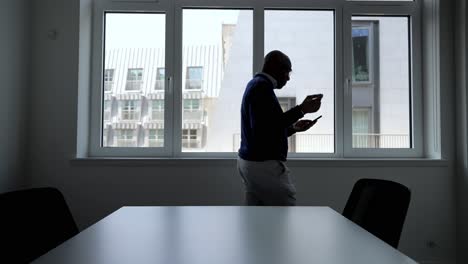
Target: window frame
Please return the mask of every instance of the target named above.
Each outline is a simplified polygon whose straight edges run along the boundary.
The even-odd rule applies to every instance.
[[[422,124],[421,51],[413,47],[421,47],[421,1],[377,1],[315,0],[308,1],[296,0],[260,0],[256,1],[244,0],[228,0],[221,2],[217,0],[161,0],[157,2],[113,2],[109,0],[96,2],[94,7],[92,85],[91,104],[91,113],[96,113],[97,107],[102,109],[103,99],[102,74],[104,55],[104,15],[107,9],[113,12],[140,12],[157,13],[164,12],[166,16],[165,93],[164,148],[103,148],[99,143],[102,137],[102,116],[92,115],[91,120],[89,147],[89,156],[130,157],[150,157],[195,158],[236,158],[237,152],[182,152],[182,134],[183,88],[182,49],[182,14],[184,8],[217,9],[248,9],[253,11],[253,50],[252,75],[261,70],[264,53],[264,11],[270,9],[293,10],[333,10],[335,15],[334,23],[335,51],[335,92],[334,104],[335,116],[335,153],[288,153],[288,158],[356,158],[360,157],[373,158],[377,157],[400,158],[423,156],[422,133]],[[345,50],[350,41],[347,37],[351,34],[352,23],[351,19],[353,14],[405,15],[410,17],[410,47],[411,105],[411,132],[414,149],[352,149],[351,98],[349,77],[351,65],[350,52]],[[174,47],[171,51],[168,47]]]
[[[173,155],[173,135],[171,132],[174,124],[173,119],[174,112],[170,107],[166,107],[164,114],[164,147],[158,148],[122,147],[103,147],[102,140],[104,127],[103,126],[104,88],[103,74],[105,55],[105,17],[106,13],[140,13],[165,14],[165,47],[172,47],[174,42],[174,13],[173,2],[170,0],[160,0],[156,2],[116,2],[109,0],[93,1],[93,33],[91,69],[91,90],[90,113],[102,113],[99,115],[91,115],[90,120],[88,148],[88,156],[93,157],[169,157]],[[165,105],[172,105],[174,99],[173,90],[173,63],[174,65],[173,53],[166,48],[165,51],[165,76],[164,95]],[[141,91],[126,91],[123,88],[124,92],[134,93],[138,93]],[[138,130],[142,129],[141,125],[136,127]]]
[[[350,5],[345,9],[344,16],[344,20],[352,22],[352,16],[373,16],[382,17],[387,16],[404,17],[408,17],[409,65],[409,90],[410,110],[409,123],[411,148],[352,148],[352,72],[351,67],[352,63],[351,52],[344,52],[344,65],[350,67],[345,67],[344,72],[345,79],[344,114],[344,157],[369,158],[410,158],[423,157],[423,133],[422,129],[423,125],[422,101],[421,56],[421,50],[413,47],[421,47],[421,9],[418,2],[410,2],[412,5],[405,4],[388,6],[380,4],[364,5]],[[344,38],[344,47],[351,50],[352,44],[352,37]],[[351,36],[351,32],[352,26],[343,27],[343,36]]]

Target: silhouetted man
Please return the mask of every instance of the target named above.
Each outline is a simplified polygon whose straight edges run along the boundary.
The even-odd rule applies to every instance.
[[[318,111],[321,105],[321,94],[307,96],[301,104],[287,111],[283,112],[273,89],[281,89],[290,79],[290,74],[292,67],[290,59],[282,52],[275,50],[265,56],[262,72],[255,75],[253,79],[248,83],[243,96],[241,108],[241,144],[238,154],[238,169],[245,187],[247,205],[286,206],[296,205],[296,189],[289,176],[289,170],[285,164],[288,150],[288,137],[297,132],[306,131],[318,121],[304,120],[297,121],[306,114]]]

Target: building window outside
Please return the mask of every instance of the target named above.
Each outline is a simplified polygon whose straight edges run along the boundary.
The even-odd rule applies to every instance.
[[[109,122],[111,118],[111,109],[112,101],[110,100],[105,100],[104,103],[104,110],[103,108],[104,114],[104,122]]]
[[[187,66],[186,81],[186,89],[189,90],[198,90],[202,88],[203,74],[203,67],[201,67],[189,66],[188,68]]]
[[[102,146],[104,147],[108,146],[108,136],[109,130],[107,129],[103,129],[102,142]]]
[[[164,145],[164,130],[162,129],[150,129],[149,132],[148,140],[149,144],[149,147],[163,147]]]
[[[165,82],[165,68],[161,68],[159,67],[157,68],[156,79],[155,90],[164,90]]]
[[[157,100],[153,100],[151,106],[152,120],[163,120],[164,116],[164,101],[163,99],[159,99]]]
[[[128,69],[127,75],[127,79],[126,86],[125,90],[130,91],[138,91],[142,89],[143,77],[143,69],[141,68],[131,68],[133,69]]]
[[[137,146],[136,141],[136,135],[135,137],[136,130],[132,129],[121,129],[117,130],[117,147],[135,147]]]
[[[370,33],[370,27],[353,26],[352,30],[353,48],[353,60],[352,66],[353,78],[353,82],[357,83],[362,82],[370,82],[370,49],[370,45],[369,41]]]
[[[126,100],[122,102],[122,120],[127,121],[134,121],[139,119],[139,115],[138,111],[139,101],[133,100]]]
[[[376,139],[375,135],[371,135],[372,127],[372,111],[370,107],[366,108],[353,108],[352,117],[352,122],[353,144],[353,148],[361,148],[376,147]]]
[[[105,92],[109,92],[112,91],[113,86],[114,82],[114,69],[106,69],[104,73],[104,90]]]
[[[184,111],[189,111],[189,112],[193,111],[197,111],[200,110],[200,99],[184,99],[183,106],[184,104]]]
[[[198,136],[197,129],[183,129],[182,132],[182,146],[183,148],[192,149],[200,148],[201,146]]]

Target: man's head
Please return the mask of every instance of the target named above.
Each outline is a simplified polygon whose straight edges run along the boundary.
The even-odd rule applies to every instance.
[[[276,88],[280,89],[285,86],[285,85],[289,79],[289,75],[292,70],[292,66],[289,57],[280,51],[276,50],[270,52],[266,55],[264,59],[264,63],[262,71],[272,76],[277,82],[277,86]]]

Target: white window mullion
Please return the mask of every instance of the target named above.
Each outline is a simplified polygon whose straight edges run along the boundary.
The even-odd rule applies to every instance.
[[[173,132],[175,127],[174,122],[174,90],[174,60],[175,56],[174,51],[171,47],[174,47],[175,43],[175,30],[176,25],[174,23],[175,20],[174,5],[173,1],[168,1],[167,6],[166,15],[165,54],[164,79],[163,81],[164,85],[164,101],[163,105],[164,117],[163,142],[166,156],[173,156]],[[160,69],[157,69],[157,75],[160,75]]]
[[[265,29],[264,20],[265,22],[264,13],[264,6],[258,5],[254,8],[253,17],[253,71],[253,75],[256,73],[261,71],[263,65],[264,53],[264,27]]]
[[[346,109],[346,102],[347,98],[345,89],[347,84],[346,79],[345,59],[344,55],[346,54],[345,50],[346,44],[343,36],[346,36],[345,31],[346,26],[345,21],[347,21],[343,6],[341,4],[335,11],[335,83],[335,157],[342,158],[344,155],[344,144],[345,140],[344,136],[345,120],[346,118],[344,109]]]
[[[351,36],[352,24],[352,13],[350,5],[345,4],[343,11],[342,31],[343,45],[343,77],[342,81],[343,87],[343,106],[342,135],[343,143],[342,141],[343,155],[344,157],[348,157],[352,156],[352,85],[352,40]]]
[[[415,149],[415,156],[421,157],[424,155],[423,144],[423,102],[422,75],[422,47],[422,39],[421,41],[422,23],[421,9],[417,8],[410,20],[410,44],[412,48],[410,51],[410,70],[412,93],[412,121],[413,125],[412,134],[412,142]],[[434,127],[435,131],[440,128]]]
[[[171,105],[173,116],[172,115],[173,124],[171,133],[171,143],[173,148],[171,153],[175,157],[180,157],[182,150],[182,113],[183,91],[182,85],[183,81],[183,68],[182,70],[183,46],[182,32],[183,26],[183,6],[180,1],[174,1],[173,8],[174,15],[173,30],[174,34],[173,38],[174,42],[172,46],[173,48],[173,77],[172,86],[173,84],[172,92],[173,96]]]

